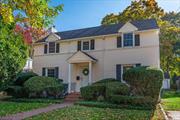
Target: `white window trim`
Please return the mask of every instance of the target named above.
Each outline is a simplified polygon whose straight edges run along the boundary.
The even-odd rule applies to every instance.
[[[91,40],[81,40],[81,50],[84,51],[92,51],[91,48]],[[89,42],[89,49],[87,50],[83,50],[83,42]]]
[[[122,42],[121,40],[122,44],[122,47],[125,48],[129,48],[136,47],[135,44],[135,33],[133,32],[124,32],[121,34]],[[124,46],[124,34],[129,34],[127,33],[132,33],[133,35],[133,45],[131,46]]]
[[[55,71],[55,67],[46,67],[45,70],[45,76],[48,77],[48,69],[54,69]]]
[[[49,53],[49,44],[51,42],[47,42],[49,43],[46,43],[47,45],[47,50],[48,48],[47,53],[48,54],[56,54],[56,50],[57,48],[56,49],[57,45],[56,47],[57,43],[56,41],[55,44],[55,52],[53,53]],[[59,54],[60,52],[60,47],[59,49]]]

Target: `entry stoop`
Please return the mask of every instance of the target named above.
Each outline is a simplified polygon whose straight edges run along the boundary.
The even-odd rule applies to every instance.
[[[64,101],[67,102],[75,102],[81,99],[81,96],[79,92],[73,92],[75,93],[71,93],[66,96]]]

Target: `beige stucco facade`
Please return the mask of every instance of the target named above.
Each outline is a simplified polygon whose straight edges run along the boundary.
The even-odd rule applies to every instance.
[[[67,40],[58,40],[61,39],[52,34],[48,37],[47,41],[55,41],[60,43],[60,53],[44,54],[44,43],[39,43],[34,45],[33,67],[33,71],[38,74],[42,76],[42,67],[59,67],[59,75],[58,77],[64,80],[64,83],[69,83],[69,80],[74,86],[70,89],[73,91],[79,91],[79,88],[85,85],[89,84],[89,80],[82,84],[77,80],[77,76],[85,77],[81,79],[89,79],[89,76],[83,76],[81,69],[88,68],[91,62],[92,67],[91,76],[91,83],[101,79],[106,78],[116,78],[116,65],[119,64],[123,65],[130,64],[135,64],[139,63],[143,66],[161,67],[160,66],[159,41],[159,30],[155,29],[143,31],[138,31],[134,26],[128,23],[120,29],[118,34],[99,36],[95,36],[84,38],[75,39]],[[132,32],[140,35],[140,46],[126,47],[117,48],[117,36],[121,35],[127,32]],[[75,55],[77,51],[77,40],[88,40],[93,39],[91,38],[95,39],[95,49],[93,50],[83,51],[85,52],[97,60],[98,61],[92,61],[87,57],[83,54],[79,53]],[[69,64],[71,64],[71,77],[69,78]],[[75,62],[69,62],[72,60],[68,60],[73,56]]]

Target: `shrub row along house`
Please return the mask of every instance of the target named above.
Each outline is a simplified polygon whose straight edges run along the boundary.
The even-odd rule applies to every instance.
[[[33,68],[34,72],[40,75],[44,76],[55,77],[63,79],[64,83],[68,83],[68,92],[79,92],[81,87],[83,87],[93,83],[100,79],[109,78],[115,78],[123,82],[123,77],[122,75],[127,69],[138,66],[150,66],[160,68],[159,39],[159,27],[154,19],[148,19],[146,20],[142,20],[105,26],[101,26],[89,28],[73,30],[61,32],[55,32],[50,34],[46,37],[38,41],[34,45]]]

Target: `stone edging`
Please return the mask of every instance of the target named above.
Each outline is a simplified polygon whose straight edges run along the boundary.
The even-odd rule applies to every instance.
[[[161,104],[159,104],[160,110],[163,115],[165,120],[169,120],[169,119],[164,110]]]

